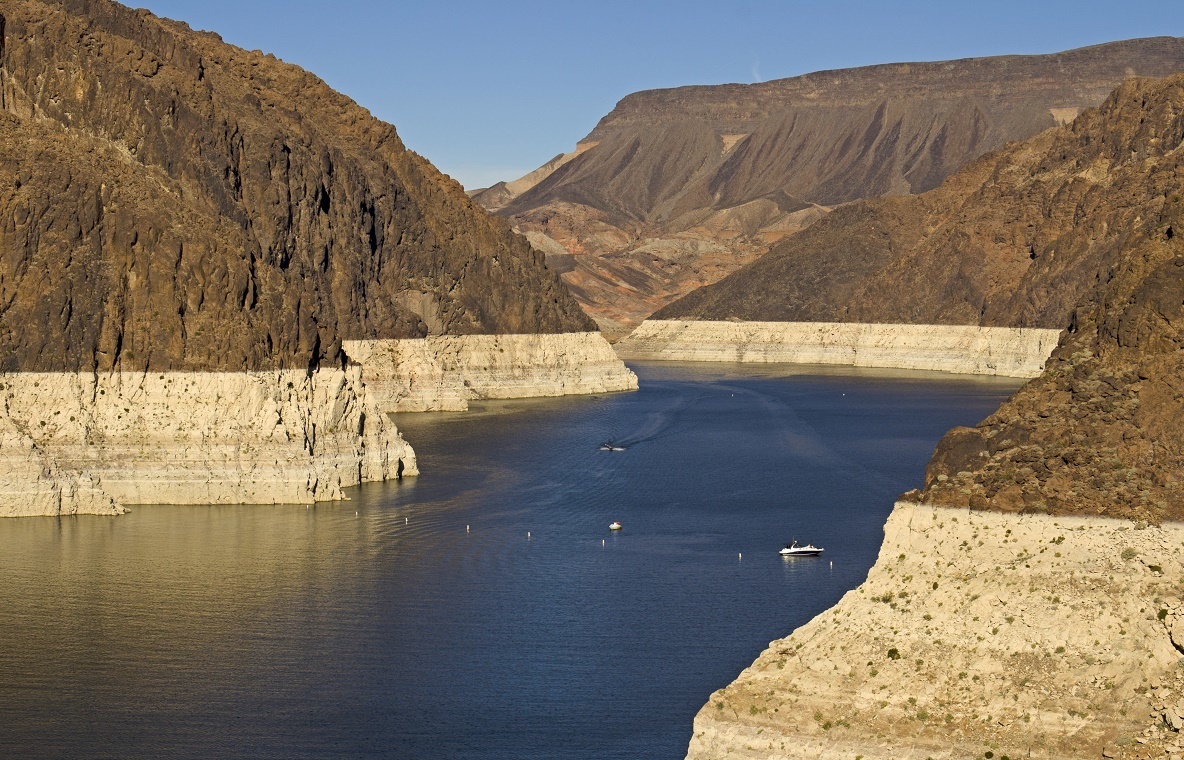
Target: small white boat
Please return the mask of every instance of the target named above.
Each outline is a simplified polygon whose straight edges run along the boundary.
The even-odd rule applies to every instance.
[[[795,540],[792,544],[786,545],[779,553],[783,556],[816,556],[821,554],[825,549],[813,546],[811,543],[801,547]]]
[[[609,525],[609,529],[614,531],[621,530],[623,526],[620,522],[614,521]]]
[[[599,448],[603,451],[624,451],[627,449],[625,447],[615,446],[611,443],[605,443],[602,444]]]

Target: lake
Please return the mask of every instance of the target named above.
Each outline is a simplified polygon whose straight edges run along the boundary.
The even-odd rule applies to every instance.
[[[0,519],[0,755],[16,757],[110,757],[679,758],[685,753],[695,712],[776,638],[783,637],[861,582],[875,559],[894,497],[919,484],[935,443],[949,427],[980,421],[1018,387],[1019,381],[825,367],[654,364],[636,364],[642,387],[635,393],[475,404],[471,412],[398,415],[395,420],[420,457],[421,477],[349,490],[352,501],[304,506],[136,507],[127,516]],[[777,550],[793,539],[826,547],[820,558],[781,558]],[[626,450],[600,451],[607,440]]]

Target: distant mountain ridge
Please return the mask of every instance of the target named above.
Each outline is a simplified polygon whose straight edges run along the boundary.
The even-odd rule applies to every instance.
[[[928,63],[902,63],[823,72],[751,85],[694,86],[635,93],[623,99],[580,144],[593,146],[556,166],[540,180],[537,172],[516,196],[504,186],[473,197],[508,218],[554,258],[564,254],[541,236],[557,241],[573,258],[559,261],[579,301],[606,328],[620,332],[677,297],[716,280],[764,253],[772,243],[800,230],[838,206],[862,198],[925,192],[977,156],[1072,119],[1084,108],[1098,105],[1119,83],[1132,76],[1161,76],[1184,70],[1184,38],[1161,37],[1104,44],[1049,55],[1007,56]]]

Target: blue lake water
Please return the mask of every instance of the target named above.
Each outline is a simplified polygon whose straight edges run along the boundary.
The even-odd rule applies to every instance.
[[[919,484],[933,446],[947,428],[982,420],[1017,387],[1016,381],[806,367],[642,364],[640,392],[564,399],[483,403],[467,413],[400,415],[396,422],[420,455],[422,477],[353,489],[350,502],[312,506],[139,507],[126,517],[0,520],[0,757],[110,757],[679,758],[685,753],[695,712],[775,639],[788,634],[862,581],[878,550],[894,496]],[[823,558],[782,559],[776,551],[793,537],[826,547]],[[622,453],[598,450],[606,439],[628,446]]]

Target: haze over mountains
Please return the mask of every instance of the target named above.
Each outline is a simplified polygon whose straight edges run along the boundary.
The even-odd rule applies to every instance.
[[[837,206],[862,198],[920,193],[936,187],[948,174],[988,151],[1072,119],[1084,108],[1097,105],[1120,83],[1130,76],[1160,76],[1184,70],[1184,39],[1165,37],[1105,44],[1051,55],[1011,56],[928,63],[895,64],[825,72],[751,85],[696,86],[636,93],[623,99],[574,150],[516,182],[504,183],[474,194],[474,199],[513,221],[561,272],[582,306],[611,334],[622,334],[650,313],[699,286],[713,282],[764,253],[770,245],[816,221]]]

